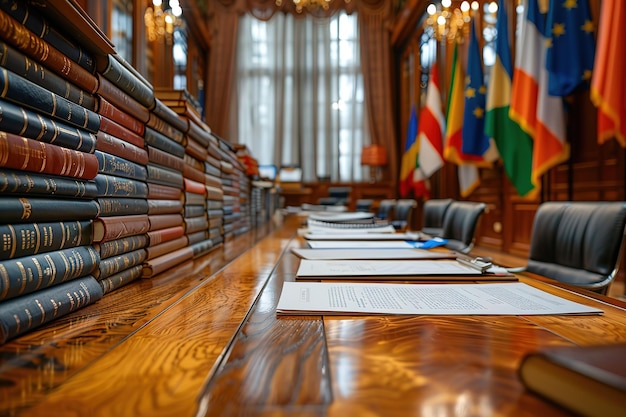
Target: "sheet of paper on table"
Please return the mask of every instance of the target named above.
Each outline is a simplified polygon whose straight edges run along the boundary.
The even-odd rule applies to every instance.
[[[545,292],[524,283],[438,284],[347,283],[285,282],[277,307],[277,314],[300,315],[323,314],[334,315],[385,314],[429,315],[516,315],[601,314],[602,310],[576,303]]]
[[[370,248],[362,248],[358,249],[346,248],[331,248],[327,249],[321,248],[316,248],[313,244],[311,248],[291,248],[292,252],[301,258],[312,260],[382,260],[411,259],[415,260],[424,259],[455,259],[459,254],[452,252],[438,252],[420,249],[391,248],[390,250],[381,250],[381,246],[377,246]],[[377,242],[380,243],[389,244],[404,243],[402,242],[393,242]],[[329,242],[310,242],[313,243],[331,243]]]

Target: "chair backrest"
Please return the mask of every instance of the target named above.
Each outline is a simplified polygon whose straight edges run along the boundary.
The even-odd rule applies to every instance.
[[[443,231],[441,237],[449,240],[445,247],[464,253],[468,253],[473,246],[476,231],[479,220],[486,208],[486,203],[463,201],[452,201],[446,211],[443,224]]]
[[[441,236],[443,232],[443,223],[447,209],[453,201],[453,199],[431,199],[425,201],[423,205],[423,218],[421,231],[426,234],[433,236]]]
[[[369,212],[374,202],[372,199],[358,199],[356,202],[356,211],[365,212]]]
[[[528,263],[526,267],[527,271],[602,293],[606,293],[610,284],[614,278],[618,266],[626,223],[626,202],[548,202],[540,204],[534,219]]]
[[[392,221],[391,222],[395,229],[399,230],[403,230],[409,227],[412,223],[412,216],[414,211],[417,206],[416,200],[412,199],[398,199],[395,204]]]
[[[384,199],[379,202],[376,218],[391,220],[393,216],[396,203],[396,199]]]

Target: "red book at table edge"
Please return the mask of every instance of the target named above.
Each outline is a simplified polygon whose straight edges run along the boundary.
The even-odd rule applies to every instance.
[[[518,372],[521,380],[528,389],[563,407],[582,415],[603,417],[616,416],[626,416],[626,343],[591,346],[574,346],[547,348],[527,354],[522,360]]]

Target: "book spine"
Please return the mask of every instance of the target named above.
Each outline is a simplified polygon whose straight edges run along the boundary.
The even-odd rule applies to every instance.
[[[195,243],[190,246],[193,252],[193,259],[195,259],[208,253],[213,249],[214,249],[214,246],[212,241],[207,239],[208,240],[203,240],[199,242]]]
[[[201,205],[185,205],[184,208],[184,212],[183,214],[185,218],[192,218],[201,216],[206,215],[206,210],[205,206]]]
[[[104,174],[98,174],[94,180],[98,190],[98,197],[121,197],[144,198],[148,198],[148,185],[143,182],[127,178],[112,176]]]
[[[153,231],[181,225],[183,225],[183,218],[182,214],[164,214],[160,215],[150,215],[149,220],[150,224],[149,231]]]
[[[4,224],[0,225],[0,260],[11,259],[64,249],[71,247],[82,246],[91,244],[92,228],[92,221],[69,221],[67,222],[35,223],[17,224]]]
[[[151,108],[154,104],[154,93],[152,88],[145,84],[111,55],[107,55],[108,61],[106,67],[99,70],[102,75],[123,91],[139,102],[139,103],[147,108]]]
[[[205,183],[205,176],[204,172],[193,167],[191,165],[185,164],[183,167],[183,175],[184,177],[203,184]]]
[[[202,182],[197,182],[187,178],[184,178],[184,190],[190,192],[203,195],[206,194],[206,187],[204,183]]]
[[[187,134],[195,140],[203,147],[208,147],[210,143],[210,132],[206,131],[199,125],[193,121],[189,121],[190,128]]]
[[[192,249],[188,247],[182,248],[147,261],[143,263],[143,267],[142,278],[151,278],[166,270],[171,268],[187,260],[192,259],[193,255]]]
[[[182,192],[181,188],[174,187],[153,183],[147,183],[148,187],[148,199],[156,199],[179,200],[182,196]]]
[[[0,300],[6,300],[23,295],[67,281],[91,274],[97,268],[100,258],[96,250],[91,246],[80,246],[31,256],[12,259],[0,262]]]
[[[148,239],[145,233],[138,235],[134,235],[99,243],[95,243],[94,246],[99,252],[101,259],[108,258],[123,253],[139,249],[144,248],[148,245]]]
[[[188,244],[188,240],[186,236],[183,236],[152,246],[146,248],[147,255],[146,260],[147,261],[154,259],[166,254],[177,250],[186,247]]]
[[[94,112],[96,104],[95,97],[91,94],[81,89],[63,78],[48,70],[43,66],[32,60],[8,45],[4,42],[0,41],[0,65],[24,78],[37,84],[47,89],[60,96]]]
[[[144,148],[145,144],[144,138],[136,133],[107,117],[100,115],[100,130],[113,136],[123,140],[132,144],[140,148]]]
[[[126,216],[98,217],[94,222],[94,234],[93,238],[94,242],[103,242],[120,239],[128,236],[145,234],[149,231],[150,225],[147,215],[130,215]]]
[[[94,276],[97,280],[101,280],[134,266],[139,265],[146,259],[146,251],[142,248],[137,250],[128,252],[104,259],[100,260],[99,267]]]
[[[204,160],[208,157],[208,152],[206,147],[202,147],[198,142],[190,137],[187,137],[187,143],[185,147],[185,151],[192,156],[200,160]]]
[[[133,179],[141,181],[145,181],[147,178],[147,171],[146,167],[125,159],[121,157],[100,151],[96,151],[95,155],[98,160],[99,169],[99,173]]]
[[[185,233],[189,234],[208,229],[208,220],[206,216],[200,216],[202,217],[184,218],[185,229]]]
[[[0,303],[0,343],[4,343],[9,340],[79,309],[96,302],[103,297],[103,289],[96,279],[91,276],[86,276],[29,294]]]
[[[142,265],[138,265],[133,267],[129,268],[111,276],[100,280],[99,282],[102,288],[105,295],[115,290],[120,288],[129,283],[141,277],[143,267]]]
[[[152,199],[148,199],[148,214],[169,214],[173,213],[180,214],[183,210],[183,203],[179,200],[168,200]]]
[[[144,135],[145,143],[148,145],[178,157],[184,158],[185,152],[185,148],[181,144],[176,142],[163,134],[158,132],[150,127],[146,127]]]
[[[196,158],[186,153],[185,152],[184,157],[185,163],[195,169],[204,173],[205,167],[205,160],[199,160]],[[184,152],[184,147],[183,150]]]
[[[156,116],[163,120],[182,132],[186,132],[188,128],[188,123],[180,117],[159,99],[155,99],[155,105],[152,111]]]
[[[60,177],[56,177],[6,169],[0,169],[0,193],[7,194],[12,194],[55,197],[54,196],[64,197],[87,198],[92,199],[97,196],[97,187],[94,181],[90,181]]]
[[[58,120],[94,133],[99,129],[100,120],[97,114],[90,110],[64,98],[4,68],[0,68],[0,97],[43,113]]]
[[[0,132],[0,167],[64,176],[81,179],[92,179],[97,175],[98,163],[97,159],[94,155],[32,140],[8,132]]]
[[[147,182],[176,187],[181,188],[183,187],[183,177],[182,172],[174,170],[151,163],[148,163],[146,167],[147,168],[148,176]]]
[[[46,66],[59,75],[67,79],[81,88],[92,94],[96,92],[98,81],[95,76],[71,60],[65,55],[45,41],[30,31],[2,10],[0,10],[0,36],[12,46],[22,51],[28,56]]]
[[[150,231],[147,234],[149,246],[155,246],[165,242],[171,240],[178,238],[184,235],[185,233],[184,227],[182,226],[175,226],[158,230]]]
[[[186,234],[186,236],[188,240],[188,244],[191,245],[202,241],[207,239],[208,237],[208,230],[202,230],[197,232]]]
[[[125,127],[137,135],[142,136],[146,125],[129,114],[119,109],[102,97],[98,97],[98,114],[114,121]]]
[[[152,163],[158,164],[182,173],[184,168],[184,159],[171,154],[148,145],[147,148],[149,160]]]
[[[103,97],[108,101],[120,109],[143,123],[148,121],[150,113],[147,107],[144,106],[110,81],[101,74],[98,74],[98,87],[96,93]]]
[[[9,224],[18,223],[27,223],[82,220],[89,220],[95,218],[98,213],[98,206],[96,201],[90,200],[78,200],[31,197],[10,197],[0,196],[0,218],[5,222]]]
[[[187,205],[200,205],[205,206],[206,204],[206,200],[205,195],[188,192],[184,192],[184,204]]]
[[[102,131],[97,132],[97,138],[96,149],[131,161],[141,165],[146,165],[149,160],[147,151],[132,144],[124,141],[120,139]]]
[[[96,146],[96,138],[94,134],[54,120],[40,115],[32,111],[5,100],[0,100],[0,130],[39,141],[48,143],[70,149],[88,153],[94,153]]]
[[[184,144],[185,136],[183,132],[177,129],[157,116],[153,113],[150,113],[149,121],[145,124],[149,127],[161,133],[167,137],[171,139],[180,144]]]
[[[102,198],[98,198],[97,200],[100,210],[99,216],[103,217],[125,215],[148,214],[148,204],[146,199],[132,198],[121,198],[111,197],[109,198],[106,197]]]
[[[0,1],[0,8],[15,19],[18,22],[23,25],[40,38],[47,42],[70,59],[91,73],[95,70],[95,62],[92,56],[88,53],[79,45],[69,40],[48,23],[45,17],[31,7],[25,1],[5,0]]]

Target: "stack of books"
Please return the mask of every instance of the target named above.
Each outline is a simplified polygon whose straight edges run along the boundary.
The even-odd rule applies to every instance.
[[[223,237],[224,215],[224,192],[222,186],[222,178],[219,145],[219,140],[216,135],[211,135],[208,151],[208,155],[204,164],[205,170],[205,177],[207,193],[207,210],[209,222],[209,238],[215,246],[221,245],[224,241]]]
[[[1,94],[0,99],[0,169],[0,233],[3,243],[0,253],[0,343],[98,300],[103,296],[103,288],[94,276],[99,273],[100,255],[93,245],[94,220],[98,215],[97,188],[94,180],[98,174],[99,164],[96,154],[96,137],[101,121],[95,112],[98,81],[94,73],[95,59],[51,25],[42,14],[25,2],[1,2],[0,7],[0,32],[2,56],[0,71]]]

